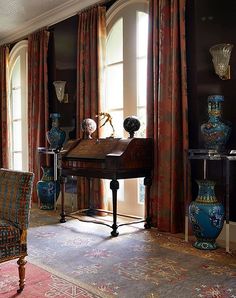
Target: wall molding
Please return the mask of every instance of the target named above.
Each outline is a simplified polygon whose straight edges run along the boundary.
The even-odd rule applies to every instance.
[[[3,44],[10,43],[16,41],[25,37],[29,34],[41,28],[53,25],[66,19],[77,14],[81,10],[100,1],[97,0],[69,0],[64,3],[47,12],[28,21],[24,23],[15,30],[5,38],[0,41],[0,45]]]

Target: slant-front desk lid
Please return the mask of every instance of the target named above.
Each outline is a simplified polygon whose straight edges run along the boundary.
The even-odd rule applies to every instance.
[[[108,138],[104,139],[100,138],[102,139],[84,139],[73,141],[76,143],[71,143],[69,147],[73,147],[67,151],[64,156],[65,157],[69,159],[105,159],[107,155],[108,154],[112,152],[117,148],[119,143],[121,139],[119,138]],[[127,144],[127,142],[129,140],[125,140]]]
[[[143,138],[132,138],[128,139],[118,138],[102,138],[100,139],[83,139],[75,140],[74,142],[70,142],[70,144],[63,154],[63,159],[71,160],[82,159],[92,159],[103,160],[110,156],[117,157],[122,156],[125,152],[130,151],[131,156],[136,151],[145,151],[146,148],[148,148],[151,140]]]

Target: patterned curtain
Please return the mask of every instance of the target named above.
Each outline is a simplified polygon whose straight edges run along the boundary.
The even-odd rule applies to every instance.
[[[36,184],[40,177],[39,160],[37,149],[39,147],[47,147],[46,132],[48,129],[48,81],[47,58],[49,35],[49,31],[44,30],[28,35],[28,112],[29,150],[29,170],[35,173],[33,197],[33,201],[37,202]]]
[[[104,61],[104,57],[106,34],[106,7],[95,6],[91,8],[83,11],[78,16],[78,25],[77,70],[77,108],[76,113],[77,129],[77,138],[82,138],[83,134],[80,126],[83,119],[87,118],[91,118],[97,121],[96,116],[100,110],[99,104],[101,95],[101,87]],[[83,178],[78,178],[78,209],[88,208],[88,204],[86,195],[88,186],[87,181]],[[92,188],[93,189],[92,194],[94,197],[94,208],[106,208],[101,201],[101,181],[97,179],[93,179]],[[92,137],[98,137],[99,133],[98,128]]]
[[[147,127],[148,137],[154,137],[154,170],[153,185],[151,191],[151,211],[153,225],[162,231],[174,233],[183,231],[185,209],[187,198],[187,156],[186,152],[188,148],[187,90],[186,81],[186,56],[185,33],[185,0],[150,0],[149,9],[149,32],[148,65],[147,116]]]
[[[7,168],[8,168],[9,164],[8,163],[8,145],[9,141],[8,130],[8,120],[7,99],[7,69],[9,54],[9,48],[5,45],[4,45],[0,47],[0,82],[1,86],[0,93],[0,123],[1,127],[0,144],[0,167]]]

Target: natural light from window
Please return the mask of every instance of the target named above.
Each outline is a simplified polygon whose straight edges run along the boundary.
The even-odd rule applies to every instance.
[[[114,127],[116,127],[116,137],[123,137],[123,128],[120,124],[120,119],[123,119],[123,18],[120,18],[114,25],[108,36],[106,54],[107,52],[106,69],[106,92],[105,107],[107,112],[108,110],[111,115],[112,113],[113,123]],[[109,134],[108,130],[105,132]]]
[[[22,129],[21,120],[21,86],[20,65],[20,57],[18,57],[14,66],[12,74],[11,86],[12,102],[12,144],[13,164],[13,168],[16,170],[21,170],[22,168],[22,132],[21,127]]]
[[[123,127],[123,121],[128,116],[137,115],[141,123],[141,127],[134,137],[146,137],[146,105],[147,63],[148,21],[147,6],[145,2],[133,1],[133,3],[127,4],[119,8],[116,15],[113,11],[112,18],[107,28],[108,33],[106,51],[106,71],[105,98],[102,103],[102,110],[111,114],[115,131],[115,137],[123,138],[127,138],[128,136]],[[143,179],[126,179],[124,180],[119,180],[120,187],[117,194],[118,198],[118,208],[120,212],[125,213],[143,216],[143,210],[145,190],[143,184]],[[102,137],[108,137],[111,133],[110,127],[105,127],[102,133]],[[111,197],[111,192],[109,188],[109,181],[106,181],[106,196]]]
[[[10,76],[9,85],[9,97],[10,119],[10,154],[9,158],[10,168],[17,170],[28,170],[28,134],[27,125],[28,121],[27,112],[27,52],[28,42],[25,40],[16,44],[13,48],[10,53],[9,68],[9,78]]]

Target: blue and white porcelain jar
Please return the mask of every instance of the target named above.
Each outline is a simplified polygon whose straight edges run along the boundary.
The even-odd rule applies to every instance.
[[[61,149],[65,140],[66,136],[66,135],[65,131],[61,130],[59,127],[59,122],[60,114],[58,113],[53,113],[49,115],[52,120],[52,128],[46,133],[47,139],[50,145],[50,149]]]
[[[212,95],[208,97],[208,112],[209,118],[207,122],[202,124],[201,127],[201,131],[206,149],[211,149],[219,151],[223,151],[225,150],[225,146],[230,136],[231,131],[231,127],[223,122],[221,119],[222,113],[222,104],[225,98],[221,95]]]
[[[208,180],[199,180],[197,181],[199,189],[198,195],[195,201],[191,202],[189,206],[189,218],[192,225],[193,231],[197,239],[198,240],[194,243],[194,247],[204,250],[212,250],[217,248],[216,239],[219,235],[223,227],[224,219],[224,208],[222,204],[216,198],[214,189],[215,187],[215,182]]]

